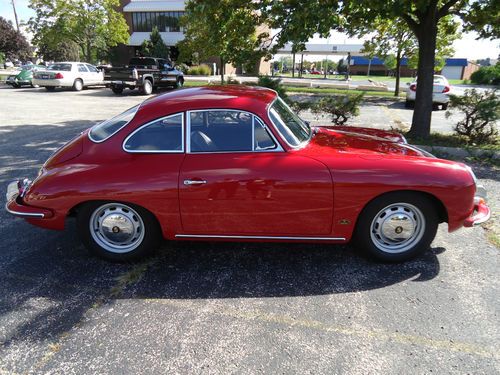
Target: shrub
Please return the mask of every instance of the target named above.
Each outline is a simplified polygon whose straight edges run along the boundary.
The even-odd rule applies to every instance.
[[[308,101],[297,101],[289,100],[288,105],[289,103],[290,108],[298,115],[302,112],[308,110],[312,108],[314,104]]]
[[[457,110],[463,113],[465,117],[457,123],[454,129],[457,134],[467,137],[469,144],[498,143],[498,132],[495,124],[500,118],[500,98],[497,94],[497,90],[491,90],[480,92],[474,89],[467,89],[463,96],[450,95],[450,109],[446,113],[446,118],[450,117],[453,110]]]
[[[211,69],[208,65],[204,64],[200,64],[202,65],[190,67],[188,70],[188,74],[191,75],[211,75]]]
[[[472,83],[477,84],[500,85],[500,63],[498,63],[494,66],[490,66],[482,67],[478,70],[471,74],[471,79]]]
[[[277,92],[277,93],[281,98],[287,102],[289,102],[285,89],[281,83],[281,79],[276,79],[269,76],[259,76],[258,80],[257,85],[258,86],[264,87],[272,89]]]
[[[336,125],[344,125],[350,118],[359,114],[359,107],[363,98],[364,93],[360,93],[356,94],[350,94],[339,96],[331,96],[320,99],[312,108],[312,112],[318,117],[326,114],[330,115],[332,122]]]

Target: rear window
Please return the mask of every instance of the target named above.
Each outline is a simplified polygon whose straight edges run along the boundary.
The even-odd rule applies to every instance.
[[[93,141],[97,143],[104,141],[116,133],[131,121],[134,117],[140,105],[137,105],[114,117],[110,119],[96,125],[90,130],[89,134],[89,138]]]
[[[70,64],[53,64],[48,67],[48,70],[65,71],[71,71],[72,67],[72,65]]]
[[[152,58],[133,58],[129,61],[129,65],[132,66],[156,66],[156,60]]]

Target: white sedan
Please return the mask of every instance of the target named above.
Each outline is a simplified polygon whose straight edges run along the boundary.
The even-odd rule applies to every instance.
[[[38,85],[41,87],[45,87],[47,91],[53,91],[57,87],[72,87],[74,91],[79,91],[88,86],[98,85],[102,85],[104,79],[103,72],[99,71],[96,67],[90,64],[79,62],[59,62],[51,65],[45,70],[36,72],[32,81],[34,85]]]
[[[442,109],[445,110],[447,109],[449,100],[449,95],[451,92],[451,87],[449,83],[445,77],[441,75],[434,75],[433,90],[432,98],[435,105],[441,105]],[[417,86],[417,79],[409,85],[406,94],[406,107],[412,107],[415,101]]]

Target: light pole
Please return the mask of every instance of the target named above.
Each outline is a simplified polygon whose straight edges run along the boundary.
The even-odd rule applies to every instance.
[[[13,8],[15,19],[17,30],[19,33],[19,25],[18,18],[15,5],[15,0],[11,0],[11,1]]]

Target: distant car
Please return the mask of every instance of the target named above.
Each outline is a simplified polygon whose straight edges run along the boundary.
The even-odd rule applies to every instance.
[[[448,81],[444,76],[440,75],[434,75],[433,90],[432,98],[435,105],[441,105],[442,109],[445,110],[447,109],[449,101],[449,95],[451,92],[451,87]],[[409,108],[413,106],[415,101],[417,86],[417,78],[415,81],[410,84],[406,93],[406,107]]]
[[[317,70],[313,70],[309,72],[311,73],[310,74],[316,75],[320,75],[323,73]]]
[[[4,63],[4,69],[6,69],[14,67],[14,65],[12,61],[8,60],[7,59]]]
[[[103,85],[103,73],[94,66],[90,64],[81,62],[59,62],[51,65],[44,70],[38,71],[35,73],[32,81],[34,85],[38,85],[41,87],[45,87],[47,91],[54,91],[56,87],[71,87],[74,91],[79,91],[88,86]]]
[[[20,88],[22,86],[26,86],[37,87],[37,85],[34,85],[32,81],[34,72],[46,69],[45,66],[38,65],[34,65],[30,64],[31,65],[24,65],[21,67],[21,71],[16,74],[12,74],[7,78],[6,83],[16,88]]]
[[[63,229],[68,215],[76,215],[79,235],[91,252],[113,261],[126,261],[144,256],[156,247],[162,238],[173,240],[216,240],[345,243],[351,240],[374,257],[386,261],[404,261],[428,250],[440,222],[448,222],[448,232],[484,222],[491,216],[484,199],[487,191],[479,185],[471,169],[464,164],[436,158],[428,153],[406,143],[401,136],[384,130],[349,127],[311,127],[299,118],[273,90],[236,85],[199,87],[169,92],[146,101],[83,132],[49,158],[33,182],[27,179],[12,182],[7,186],[6,211],[42,228]]]

